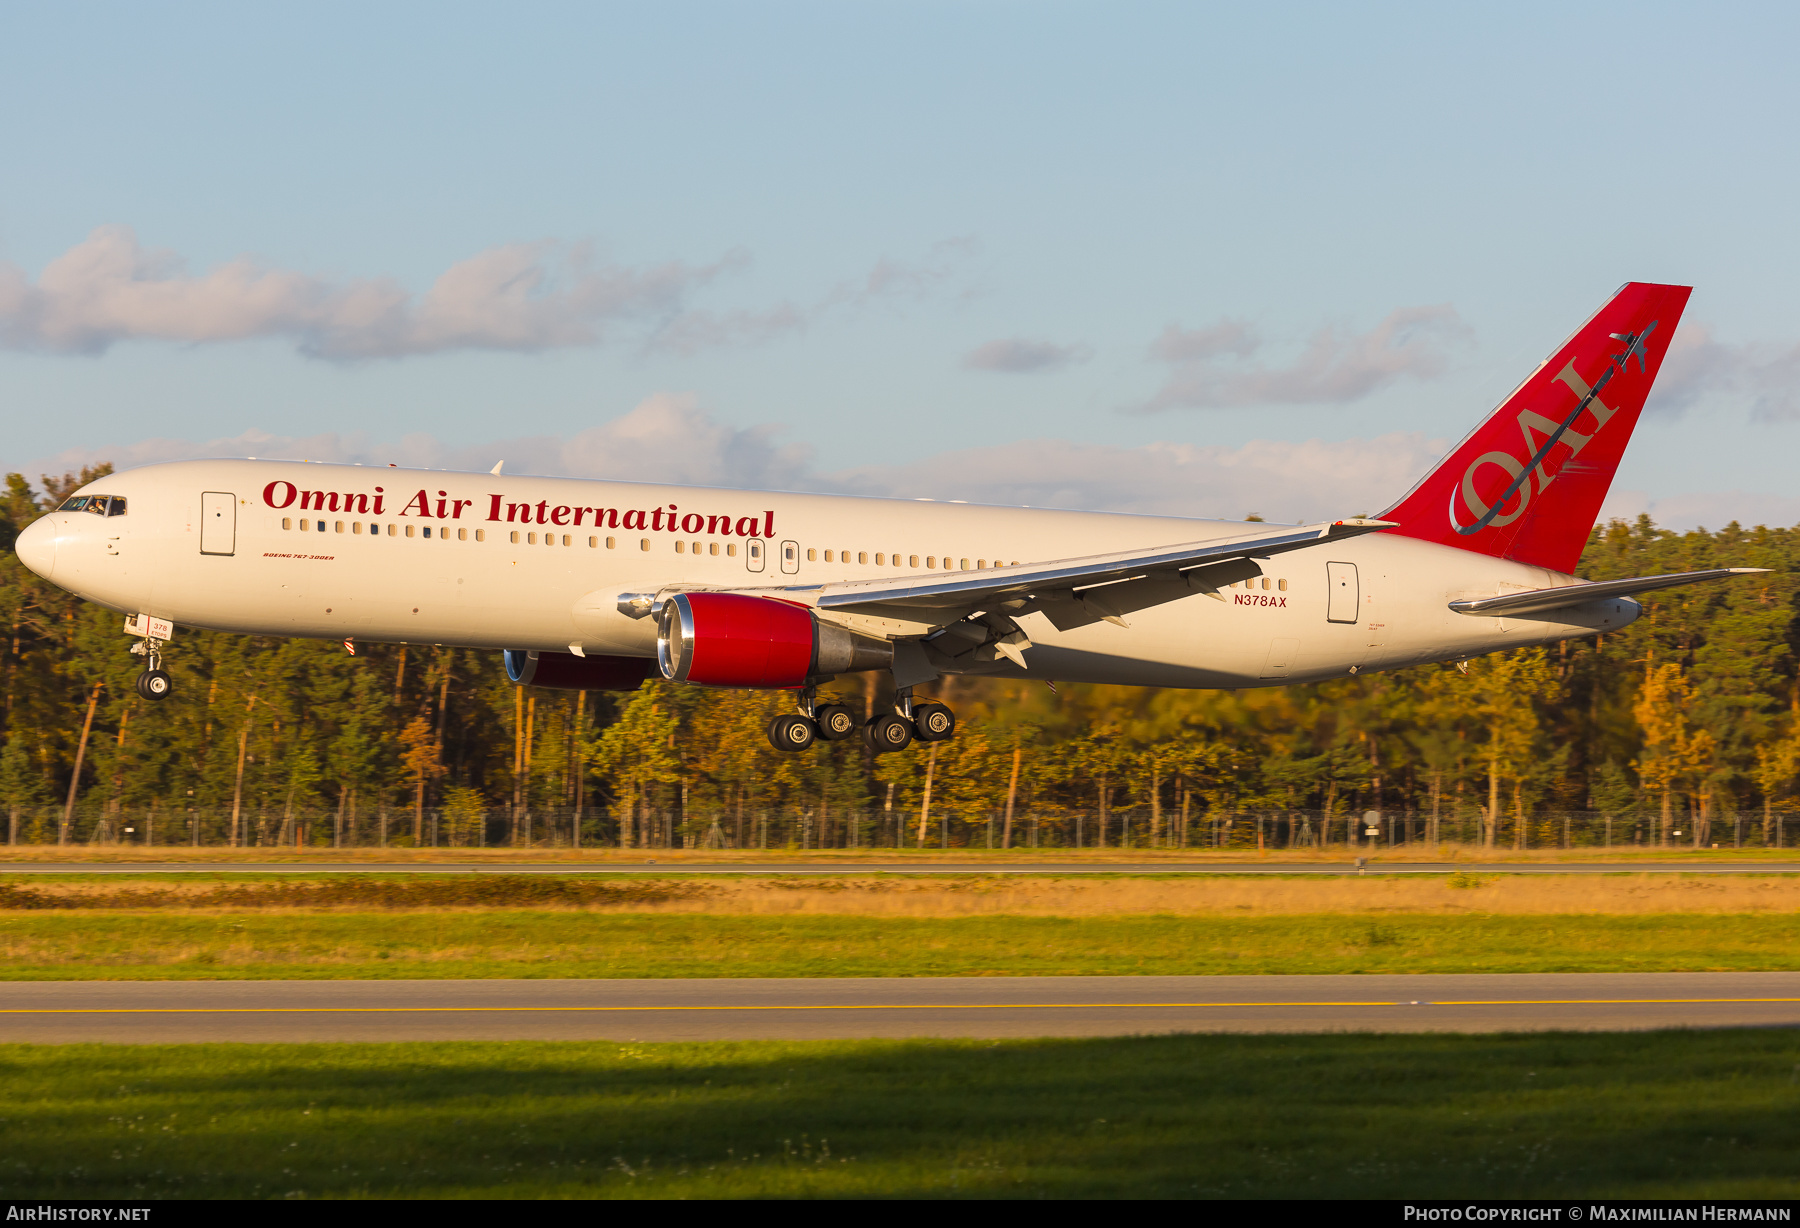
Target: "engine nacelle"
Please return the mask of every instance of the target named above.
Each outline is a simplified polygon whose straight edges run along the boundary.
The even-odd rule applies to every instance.
[[[638,689],[642,682],[655,675],[655,662],[647,658],[598,655],[576,656],[570,653],[529,650],[504,650],[503,656],[507,677],[516,685],[553,689],[630,691]]]
[[[738,594],[703,592],[675,595],[664,602],[660,613],[657,663],[664,678],[710,686],[740,688],[795,688],[842,673],[891,667],[892,643],[858,634],[835,624],[819,620],[813,610],[795,602]]]

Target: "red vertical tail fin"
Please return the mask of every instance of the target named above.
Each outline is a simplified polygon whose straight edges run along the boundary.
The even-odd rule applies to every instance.
[[[1691,287],[1629,283],[1552,355],[1430,473],[1381,518],[1399,523],[1391,532],[1568,573],[1575,567],[1691,293]]]

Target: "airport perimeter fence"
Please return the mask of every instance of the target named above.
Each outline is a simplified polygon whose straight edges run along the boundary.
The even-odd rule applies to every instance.
[[[514,813],[504,808],[391,808],[374,811],[244,809],[234,823],[230,811],[106,805],[24,807],[0,814],[7,843],[17,845],[292,848],[777,849],[1052,849],[1062,852],[1137,849],[1304,851],[1462,848],[1504,850],[1672,848],[1790,848],[1800,841],[1800,812],[1741,810],[1698,817],[1678,813],[1666,823],[1658,812],[1554,811],[1502,816],[1490,834],[1479,814],[1433,815],[1422,811],[1341,812],[1282,810],[1152,814],[1143,806],[1108,811],[1034,808],[1015,813],[1009,827],[1003,811],[857,808],[711,809],[544,808]]]

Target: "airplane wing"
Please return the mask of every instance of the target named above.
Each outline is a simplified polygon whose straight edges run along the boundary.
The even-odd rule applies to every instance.
[[[834,582],[820,587],[816,605],[822,611],[945,625],[985,610],[1009,618],[1041,610],[1061,631],[1103,620],[1122,623],[1125,614],[1196,593],[1220,597],[1216,589],[1261,573],[1253,560],[1330,541],[1340,540],[1391,527],[1391,521],[1348,519],[1304,526],[1292,526],[1159,548],[993,568],[976,572],[948,572],[908,578]]]
[[[1517,617],[1560,609],[1593,601],[1742,575],[1769,572],[1764,568],[1725,568],[1596,582],[1579,582],[1566,586],[1512,593],[1487,598],[1451,601],[1448,608],[1461,614]]]

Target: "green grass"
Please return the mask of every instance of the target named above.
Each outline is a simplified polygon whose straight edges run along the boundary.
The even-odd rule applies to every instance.
[[[1800,1197],[1793,1157],[1800,1149],[1800,1039],[1786,1030],[1506,1036],[1199,1036],[991,1042],[927,1041],[690,1044],[542,1043],[0,1047],[0,1194],[8,1198],[305,1197],[1165,1197]]]
[[[157,979],[1049,975],[1396,972],[1515,972],[1769,970],[1800,968],[1800,916],[1730,914],[1363,916],[1332,914],[1262,917],[1161,916],[900,918],[830,915],[770,916],[497,910],[432,913],[16,913],[0,915],[0,979]]]

